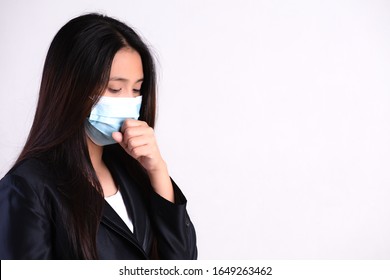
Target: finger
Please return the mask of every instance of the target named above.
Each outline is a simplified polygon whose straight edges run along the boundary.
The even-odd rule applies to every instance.
[[[122,133],[118,132],[114,132],[112,133],[112,137],[117,143],[121,143],[123,139],[123,137]]]
[[[133,137],[126,140],[125,143],[126,143],[129,150],[130,150],[137,147],[153,143],[153,139],[149,138],[151,137],[143,136],[135,136],[137,137]]]
[[[148,127],[148,124],[146,122],[132,119],[126,119],[123,123],[121,129],[122,133],[126,128],[131,127]]]
[[[152,150],[149,145],[146,144],[146,145],[136,147],[132,149],[131,148],[130,154],[132,157],[138,160],[142,157],[150,157],[151,153],[152,155]]]
[[[112,138],[125,150],[127,149],[127,145],[125,141],[124,143],[124,138],[122,133],[118,132],[113,132],[112,134]]]
[[[154,129],[148,126],[146,127],[142,126],[138,126],[140,127],[128,127],[123,130],[123,136],[125,137],[125,141],[130,138],[139,136],[143,135],[148,136],[153,136],[154,134]]]

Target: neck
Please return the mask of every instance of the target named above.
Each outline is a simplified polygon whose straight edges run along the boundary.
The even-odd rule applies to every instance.
[[[87,136],[87,141],[88,149],[91,161],[94,169],[97,170],[102,166],[103,162],[102,157],[103,151],[103,147],[101,146],[99,146],[92,142],[90,138],[88,137]]]
[[[109,170],[105,164],[102,157],[103,153],[103,147],[97,145],[91,141],[89,137],[87,137],[87,141],[89,153],[91,159],[92,165],[95,171],[105,197],[110,196],[116,193],[118,189],[115,183]]]

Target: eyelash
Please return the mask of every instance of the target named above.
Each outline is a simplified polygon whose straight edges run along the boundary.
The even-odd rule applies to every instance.
[[[114,93],[118,93],[123,89],[121,88],[117,89],[109,88],[108,87],[109,92],[113,93],[116,94]],[[133,89],[133,92],[135,93],[139,93],[142,91],[139,89]]]
[[[123,89],[121,88],[118,89],[108,88],[108,91],[112,93],[117,93],[121,91]]]

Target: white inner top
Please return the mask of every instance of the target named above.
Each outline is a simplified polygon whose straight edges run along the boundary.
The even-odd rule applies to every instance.
[[[131,220],[127,212],[122,196],[119,190],[113,195],[108,197],[105,197],[105,199],[116,212],[121,218],[125,223],[132,233],[133,231],[133,225]]]

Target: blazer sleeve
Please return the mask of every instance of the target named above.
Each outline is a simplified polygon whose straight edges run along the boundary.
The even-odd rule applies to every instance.
[[[154,222],[157,238],[157,246],[158,254],[160,259],[174,259],[179,260],[190,259],[197,259],[196,235],[194,227],[190,219],[186,209],[186,198],[172,179],[175,196],[175,203],[170,202],[154,192],[151,194],[151,206],[152,218]]]
[[[46,259],[51,258],[51,236],[50,221],[44,208],[42,201],[37,192],[24,178],[17,175],[7,174],[0,182],[0,259]]]

